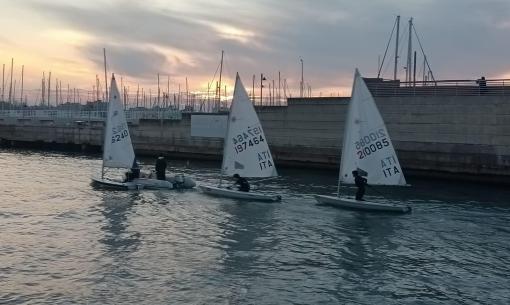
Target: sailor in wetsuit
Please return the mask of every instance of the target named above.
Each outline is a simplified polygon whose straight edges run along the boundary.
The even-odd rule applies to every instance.
[[[247,192],[251,191],[250,190],[250,186],[246,178],[241,177],[239,174],[235,174],[234,173],[233,178],[236,179],[235,185],[238,185],[238,191]]]
[[[355,171],[352,171],[352,176],[353,174],[355,184],[358,188],[355,199],[359,201],[364,201],[363,197],[365,193],[365,187],[367,184],[367,179],[364,178],[360,175],[359,174],[357,170],[353,170]]]
[[[136,158],[133,163],[132,168],[127,172],[126,173],[125,181],[129,182],[139,178],[140,176],[140,169],[137,163]]]

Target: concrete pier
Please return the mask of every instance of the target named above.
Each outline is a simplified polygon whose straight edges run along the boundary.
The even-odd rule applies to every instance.
[[[444,177],[451,175],[457,178],[510,182],[510,96],[377,96],[376,101],[397,151],[402,166],[407,173],[426,175],[438,174]],[[309,98],[305,99],[289,99],[287,107],[258,107],[258,112],[277,164],[309,167],[338,168],[346,110],[349,98]],[[183,112],[182,117],[153,119],[149,118],[135,118],[129,120],[130,130],[137,153],[151,155],[162,153],[175,157],[213,159],[221,159],[222,139],[190,137],[191,114]],[[103,123],[99,117],[88,120],[76,120],[25,118],[2,118],[0,120],[0,138],[4,145],[27,143],[77,145],[87,149],[102,146]]]

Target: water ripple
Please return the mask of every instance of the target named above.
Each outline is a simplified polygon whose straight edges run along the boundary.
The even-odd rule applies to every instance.
[[[253,186],[283,196],[283,203],[275,204],[248,202],[206,196],[198,191],[113,191],[94,189],[90,184],[90,176],[98,171],[101,161],[95,158],[65,154],[5,150],[0,152],[0,165],[5,169],[0,181],[3,187],[0,193],[0,304],[360,304],[507,304],[510,294],[509,252],[510,191],[499,188],[458,184],[445,185],[439,182],[415,180],[412,188],[379,188],[367,194],[367,198],[397,202],[405,201],[413,206],[413,213],[406,215],[384,215],[342,210],[316,205],[313,194],[334,194],[336,190],[336,173],[306,170],[282,169],[280,177]],[[204,184],[215,185],[218,181],[217,163],[191,162],[191,169],[183,162],[173,161],[169,169],[185,172]],[[341,186],[342,194],[354,194],[353,187]],[[145,160],[142,164],[153,164],[152,160]]]

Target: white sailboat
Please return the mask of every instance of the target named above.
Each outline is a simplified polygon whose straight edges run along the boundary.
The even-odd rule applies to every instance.
[[[382,203],[371,201],[358,201],[339,194],[341,183],[350,184],[355,183],[351,172],[355,170],[367,175],[368,185],[385,185],[402,186],[406,185],[406,181],[388,132],[374,100],[363,79],[356,68],[351,99],[349,103],[344,132],[337,197],[330,196],[316,195],[316,200],[320,203],[353,209],[400,212],[408,212],[412,209],[406,205],[398,205]]]
[[[123,106],[117,85],[114,76],[112,75],[104,139],[102,168],[100,177],[92,177],[92,182],[102,186],[129,189],[140,189],[145,188],[160,189],[191,188],[195,186],[195,182],[191,178],[180,175],[167,178],[167,180],[160,180],[148,178],[136,178],[129,181],[125,179],[112,179],[105,176],[105,169],[111,168],[126,169],[130,169],[136,166],[136,159]]]
[[[252,103],[237,73],[233,99],[230,109],[228,120],[227,134],[224,140],[223,158],[221,174],[226,176],[230,176],[237,174],[243,177],[256,177],[260,178],[277,176],[277,172],[275,166],[268,144],[259,120]],[[245,192],[229,189],[221,186],[221,179],[219,187],[205,186],[200,186],[203,191],[208,194],[239,199],[246,199],[264,201],[277,201],[281,200],[281,196],[266,194],[259,192]]]

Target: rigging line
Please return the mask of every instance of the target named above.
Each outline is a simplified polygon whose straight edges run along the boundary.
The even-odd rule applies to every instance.
[[[223,64],[225,72],[227,72],[224,74],[230,78],[230,75],[234,75],[236,74],[232,73],[232,69],[230,69],[230,67],[228,63],[229,62],[225,60],[225,57],[224,60]],[[232,99],[230,99],[230,103],[227,101],[229,101],[228,98],[226,102],[230,107],[231,101],[232,101],[234,92],[232,92],[234,91],[228,93],[229,96],[232,96]],[[225,79],[225,83],[227,83],[227,79]],[[234,86],[235,88],[235,83],[234,82]],[[234,88],[232,89],[233,90],[234,90]]]
[[[406,25],[406,26],[402,32],[401,37],[400,36],[399,41],[403,41],[403,37],[407,35],[408,29],[408,25]],[[400,49],[398,55],[400,59],[401,55],[402,51],[405,46],[405,44],[403,43],[400,44]]]
[[[383,73],[381,74],[385,75],[387,71],[390,66],[390,62],[388,61],[385,66],[383,72],[382,70]]]
[[[214,81],[218,71],[220,67],[221,63],[219,63],[215,72],[209,86],[212,87],[212,85]]]
[[[402,41],[402,38],[405,36],[408,29],[408,25],[406,25],[406,26],[402,32],[401,37],[400,36],[399,41]],[[406,44],[402,43],[400,46],[400,49],[398,53],[398,57],[400,58],[402,57],[401,55],[405,46],[404,45]],[[397,68],[398,70],[398,67]]]
[[[391,32],[390,37],[388,41],[381,65],[380,65],[377,77],[378,79],[380,76],[382,67],[384,66],[384,62],[386,57],[393,34],[397,23],[397,20],[395,20],[393,28]]]
[[[420,40],[417,32],[414,25],[413,24],[413,29],[418,42],[423,55],[425,59],[425,62],[430,72],[431,72],[432,80],[435,81],[435,79],[430,66],[428,62],[427,56],[425,54]]]

